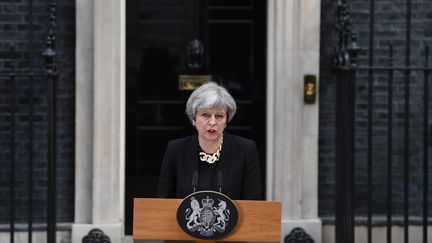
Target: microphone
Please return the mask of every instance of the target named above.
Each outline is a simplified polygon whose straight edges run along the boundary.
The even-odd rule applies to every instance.
[[[219,192],[222,193],[223,179],[222,172],[220,169],[218,172],[218,182]]]
[[[196,188],[198,185],[198,174],[197,170],[195,170],[193,176],[192,181],[193,191],[195,194]]]

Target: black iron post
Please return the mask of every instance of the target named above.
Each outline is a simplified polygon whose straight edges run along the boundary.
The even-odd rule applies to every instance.
[[[28,33],[29,47],[29,95],[30,102],[29,103],[29,124],[28,128],[29,138],[29,144],[28,148],[29,152],[29,159],[28,164],[29,168],[28,173],[28,243],[33,243],[33,184],[34,162],[34,149],[33,151],[34,143],[33,131],[34,129],[34,81],[33,64],[33,37],[34,33],[33,22],[33,0],[28,0],[28,25],[29,31]]]
[[[403,203],[404,217],[404,243],[409,243],[409,213],[410,203],[409,198],[410,190],[409,186],[410,164],[410,112],[411,114],[410,105],[410,74],[411,58],[410,60],[411,52],[411,18],[412,14],[411,7],[412,5],[411,0],[406,0],[406,28],[405,51],[405,68],[406,66],[404,77],[405,85],[404,89],[405,93],[404,95],[405,105],[404,112],[405,110],[404,136],[404,177],[403,181],[404,187],[403,186],[404,196]]]
[[[334,60],[334,67],[337,73],[336,94],[336,179],[336,210],[335,214],[336,238],[336,243],[341,243],[354,242],[354,202],[353,198],[354,192],[354,157],[355,131],[354,127],[355,95],[355,80],[354,76],[357,63],[357,56],[360,48],[356,41],[356,36],[351,30],[351,26],[349,8],[345,1],[338,1],[336,27],[339,39],[338,45]]]
[[[429,149],[428,151],[430,141],[429,140],[429,132],[432,132],[432,131],[429,131],[429,107],[430,87],[429,82],[430,76],[429,55],[429,46],[425,46],[425,59],[424,64],[425,68],[424,75],[424,103],[423,134],[423,193],[423,220],[422,224],[423,230],[423,243],[428,243],[428,202],[429,180],[429,175],[428,171],[429,165]]]
[[[393,65],[393,45],[389,45],[388,60],[388,64],[389,68],[388,73],[388,78],[389,82],[388,87],[388,109],[387,128],[388,126],[387,142],[388,146],[387,151],[387,223],[386,227],[387,243],[392,243],[392,225],[393,197],[392,198],[393,190],[393,180],[392,176],[393,172],[393,128],[392,124],[393,122],[393,89],[394,79],[393,81],[394,74],[394,70],[392,69]]]
[[[46,71],[48,80],[48,103],[49,107],[48,129],[48,166],[47,170],[48,182],[47,198],[48,202],[47,217],[47,243],[56,243],[56,131],[56,126],[57,122],[56,117],[56,89],[58,77],[57,72],[55,45],[55,35],[54,31],[56,26],[56,1],[54,0],[51,5],[50,12],[50,17],[51,25],[46,42],[46,48],[43,52],[42,55],[45,60]]]
[[[10,135],[11,136],[10,141],[10,150],[11,156],[10,163],[11,161],[10,168],[10,242],[14,243],[15,234],[15,198],[16,194],[15,183],[15,175],[16,153],[15,147],[16,143],[15,136],[16,138],[16,122],[15,124],[16,116],[16,81],[15,64],[12,60],[11,64],[10,75],[9,73],[11,85],[10,91],[11,95],[10,100],[11,98],[10,105],[10,126],[11,130]],[[10,51],[13,55],[15,52],[15,45],[11,44]]]

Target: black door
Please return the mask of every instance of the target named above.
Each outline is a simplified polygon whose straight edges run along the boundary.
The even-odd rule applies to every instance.
[[[211,75],[212,79],[225,85],[238,103],[238,112],[226,129],[231,133],[253,139],[257,142],[261,163],[263,189],[265,180],[265,127],[266,83],[265,79],[266,53],[265,41],[266,37],[266,1],[239,0],[127,0],[126,35],[127,94],[126,125],[126,192],[125,196],[126,234],[132,234],[132,201],[134,197],[155,197],[160,166],[168,140],[191,134],[195,132],[184,112],[186,101],[191,91],[179,90],[179,76],[184,74],[203,75]]]

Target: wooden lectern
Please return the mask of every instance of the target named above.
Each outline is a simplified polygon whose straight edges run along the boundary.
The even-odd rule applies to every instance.
[[[179,199],[134,198],[133,231],[133,238],[136,243],[142,240],[164,240],[209,242],[205,240],[196,239],[190,236],[183,231],[178,224],[176,218],[177,208],[183,200]],[[281,234],[281,202],[263,201],[241,200],[233,200],[238,210],[238,222],[234,230],[228,235],[217,241],[223,242],[228,241],[233,242],[280,242]]]

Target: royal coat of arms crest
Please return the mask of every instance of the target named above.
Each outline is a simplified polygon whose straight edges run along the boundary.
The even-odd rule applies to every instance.
[[[198,192],[186,197],[180,206],[177,213],[177,219],[180,225],[185,232],[195,237],[203,239],[215,239],[230,232],[234,227],[237,222],[237,216],[238,218],[237,210],[233,202],[223,194],[209,191],[202,192]],[[183,210],[183,213],[178,211]]]

